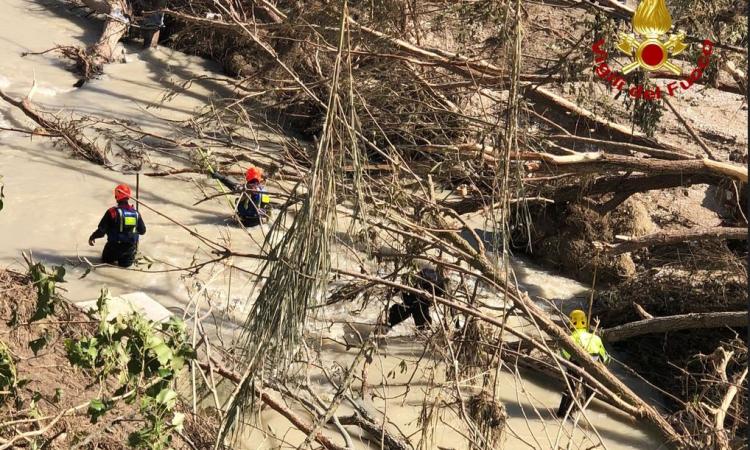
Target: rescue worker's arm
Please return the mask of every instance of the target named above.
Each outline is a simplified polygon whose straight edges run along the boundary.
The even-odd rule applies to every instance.
[[[239,190],[239,184],[227,177],[215,172],[212,172],[212,177],[216,179],[222,183],[222,184],[228,188],[233,191],[235,191]]]
[[[137,233],[140,235],[144,235],[146,232],[146,227],[144,222],[140,213],[138,215],[138,220],[136,228]]]
[[[600,346],[599,353],[598,353],[601,359],[601,360],[604,364],[608,364],[610,359],[610,358],[603,344],[601,345]]]
[[[90,235],[88,242],[90,246],[94,245],[95,240],[101,238],[105,236],[112,223],[112,219],[109,209],[104,215],[100,221],[98,225],[96,230]]]

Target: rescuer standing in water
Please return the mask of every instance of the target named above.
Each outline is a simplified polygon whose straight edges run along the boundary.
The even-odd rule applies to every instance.
[[[120,184],[115,188],[114,193],[117,205],[108,209],[100,221],[98,227],[90,236],[88,242],[90,246],[94,246],[96,239],[107,236],[107,240],[102,253],[102,261],[107,264],[116,264],[122,267],[130,267],[134,262],[138,247],[139,236],[145,234],[146,227],[140,214],[128,201],[132,196],[130,187],[124,184]]]
[[[572,330],[571,339],[588,353],[594,361],[600,361],[606,364],[609,362],[609,357],[600,338],[594,334],[588,331],[588,327],[587,318],[585,312],[577,309],[571,312],[569,317]],[[573,402],[573,398],[567,388],[563,393],[559,407],[556,415],[561,418],[568,414]],[[576,378],[570,377],[572,392],[577,393],[579,385],[583,384],[584,399],[588,399],[592,393],[590,388],[584,384],[580,378]],[[571,359],[571,353],[563,348],[560,353],[564,358],[569,360],[576,365],[580,365],[575,358]]]
[[[252,227],[260,224],[267,220],[270,203],[270,198],[262,184],[262,173],[261,169],[254,167],[249,167],[246,173],[246,182],[243,189],[242,185],[220,174],[213,172],[212,176],[233,191],[242,191],[237,201],[236,210],[238,216],[245,227]]]

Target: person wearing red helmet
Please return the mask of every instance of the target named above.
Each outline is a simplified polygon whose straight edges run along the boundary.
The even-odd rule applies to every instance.
[[[263,174],[261,169],[252,166],[247,169],[245,177],[246,181],[244,187],[238,183],[220,174],[213,171],[212,176],[218,180],[228,188],[241,194],[237,200],[236,212],[242,224],[247,227],[253,227],[267,220],[270,203],[270,198],[265,189],[262,183]]]
[[[139,236],[145,234],[146,226],[140,214],[129,202],[132,194],[130,187],[124,184],[120,184],[115,188],[114,193],[117,205],[108,209],[100,221],[97,228],[91,235],[88,242],[90,246],[94,245],[96,239],[107,236],[107,241],[102,253],[102,261],[107,264],[116,264],[122,267],[128,267],[132,265],[135,259],[138,246]]]

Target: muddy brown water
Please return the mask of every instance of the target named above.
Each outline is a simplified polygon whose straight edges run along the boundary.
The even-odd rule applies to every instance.
[[[197,280],[183,278],[175,268],[189,265],[194,255],[203,258],[208,256],[184,230],[148,211],[142,211],[149,229],[141,244],[142,252],[155,261],[149,272],[99,267],[84,277],[88,260],[97,263],[104,240],[89,248],[87,239],[107,207],[111,206],[113,186],[122,182],[135,183],[135,177],[69,157],[64,147],[49,140],[0,129],[0,170],[6,190],[5,208],[0,214],[0,266],[23,270],[21,251],[32,252],[35,258],[50,264],[64,264],[68,270],[65,295],[74,302],[95,298],[103,286],[118,294],[141,291],[179,315],[194,308],[190,298],[204,298],[199,308],[227,318],[214,331],[231,340],[253,293],[254,283],[215,267],[204,270]],[[182,80],[202,74],[218,76],[212,63],[163,48],[143,53],[131,47],[127,63],[107,66],[104,78],[87,83],[81,90],[72,87],[77,78],[67,70],[67,63],[51,55],[20,57],[23,51],[42,51],[56,44],[79,45],[95,41],[100,25],[73,15],[57,2],[6,0],[0,2],[0,88],[17,98],[27,95],[35,78],[36,84],[31,100],[47,110],[131,120],[156,133],[176,136],[174,121],[185,119],[215,96],[225,94],[217,83],[195,82],[186,91],[158,107],[165,90],[176,87]],[[560,395],[551,382],[530,372],[518,377],[503,372],[498,383],[499,398],[509,411],[508,432],[502,448],[552,448],[556,441],[561,448],[582,449],[598,445],[608,449],[635,449],[658,448],[661,440],[651,429],[596,400],[586,413],[602,440],[584,420],[576,430],[553,417]],[[379,351],[368,372],[369,390],[377,393],[373,403],[416,444],[420,439],[418,418],[425,399],[433,401],[439,392],[428,388],[426,381],[445,382],[445,369],[422,357],[422,345],[415,341],[413,326],[405,324],[398,326]],[[267,230],[259,227],[248,234],[226,223],[227,205],[219,200],[193,205],[212,182],[198,175],[178,179],[141,177],[141,198],[150,205],[209,238],[231,240],[233,247],[257,252]],[[341,323],[351,318],[351,310],[337,307],[325,309],[310,326],[311,335],[319,336],[324,366],[347,366],[357,352],[340,344],[350,332]],[[574,304],[586,296],[586,287],[570,280],[539,269],[522,260],[513,261],[522,286],[534,296],[557,300],[558,305]],[[245,433],[239,448],[287,448],[299,444],[305,437],[278,415],[264,409],[258,430]],[[433,443],[438,448],[462,448],[460,432],[465,432],[456,415],[446,410],[437,417]],[[0,102],[0,127],[31,129],[35,126],[18,111]],[[366,334],[380,311],[373,307],[356,317]],[[178,164],[184,153],[152,154],[153,161]],[[357,448],[371,448],[358,436],[355,428],[348,427]],[[251,261],[236,261],[242,267],[254,271],[259,265]],[[310,379],[320,382],[323,399],[331,399],[318,374]],[[334,429],[325,432],[343,443]],[[210,297],[195,295],[205,288]],[[338,264],[347,264],[346,258],[336,258]],[[470,380],[462,380],[470,394]],[[410,389],[404,384],[413,377]]]

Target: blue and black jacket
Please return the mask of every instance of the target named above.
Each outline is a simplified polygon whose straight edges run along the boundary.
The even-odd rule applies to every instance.
[[[267,214],[265,209],[269,206],[270,199],[265,189],[260,183],[256,189],[244,191],[237,199],[236,211],[239,217],[244,220],[251,219],[257,219],[261,217],[266,217]],[[220,182],[233,191],[241,191],[244,186],[218,173],[212,173],[213,177],[220,181]]]
[[[107,236],[108,242],[122,244],[137,244],[139,240],[139,236],[146,233],[146,227],[141,215],[134,207],[126,202],[122,202],[106,211],[99,223],[97,229],[92,233],[91,238],[96,239]]]

